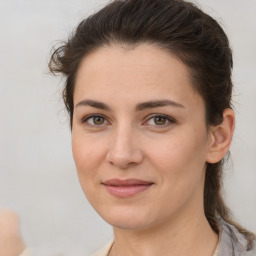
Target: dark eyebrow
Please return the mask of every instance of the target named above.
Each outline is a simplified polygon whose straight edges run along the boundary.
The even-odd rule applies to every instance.
[[[81,106],[89,106],[100,109],[105,110],[109,110],[107,111],[111,110],[110,107],[109,107],[105,104],[104,103],[93,100],[83,100],[79,102],[76,106],[76,107]]]
[[[136,111],[141,111],[148,108],[152,108],[168,106],[173,106],[175,107],[186,108],[181,104],[171,100],[153,100],[155,101],[150,101],[138,104],[136,107]]]
[[[137,104],[135,110],[137,111],[141,111],[148,108],[152,108],[168,106],[173,106],[175,107],[186,108],[181,104],[171,100],[153,100],[155,101],[150,101]],[[104,103],[93,100],[86,99],[79,102],[76,106],[76,107],[81,106],[89,106],[100,109],[109,111],[112,109]]]

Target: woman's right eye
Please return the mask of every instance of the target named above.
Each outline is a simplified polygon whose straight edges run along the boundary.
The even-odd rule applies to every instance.
[[[103,116],[99,115],[91,115],[87,117],[85,117],[82,121],[82,123],[90,126],[99,126],[106,125],[107,123],[107,121]]]

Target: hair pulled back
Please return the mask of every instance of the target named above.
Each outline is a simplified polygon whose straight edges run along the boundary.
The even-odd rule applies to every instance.
[[[222,122],[224,108],[231,108],[232,83],[231,76],[233,63],[232,54],[227,36],[216,21],[193,4],[182,0],[114,0],[97,12],[81,22],[76,30],[62,46],[54,50],[49,63],[49,68],[54,74],[61,73],[66,77],[63,93],[64,102],[70,117],[70,124],[72,129],[73,111],[74,107],[73,98],[76,76],[81,61],[86,55],[102,46],[114,44],[123,44],[133,47],[142,43],[149,43],[168,51],[175,56],[187,66],[190,72],[193,87],[204,99],[206,110],[206,122],[208,126],[217,125]],[[218,231],[217,219],[219,216],[229,223],[234,225],[248,239],[248,247],[250,248],[254,235],[232,220],[231,212],[225,204],[222,195],[223,159],[219,162],[214,164],[207,164],[204,192],[204,209],[206,217],[213,230]]]

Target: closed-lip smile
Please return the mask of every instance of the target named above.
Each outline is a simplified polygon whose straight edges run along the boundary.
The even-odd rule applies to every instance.
[[[136,179],[124,179],[126,180],[120,179],[112,179],[102,182],[102,183],[110,194],[117,197],[122,198],[132,197],[146,190],[151,187],[154,183],[152,182]]]

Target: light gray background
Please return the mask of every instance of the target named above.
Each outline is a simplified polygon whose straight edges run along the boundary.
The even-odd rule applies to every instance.
[[[103,6],[106,1],[70,0],[0,0],[0,141],[0,207],[9,207],[17,211],[21,219],[21,229],[26,242],[34,251],[34,255],[46,256],[51,255],[89,255],[112,237],[111,228],[101,220],[87,202],[80,188],[72,158],[70,132],[68,126],[68,119],[65,113],[60,97],[61,81],[47,74],[47,62],[50,50],[56,40],[65,39],[82,18]],[[231,151],[232,161],[227,165],[225,182],[227,202],[238,220],[245,226],[255,232],[256,228],[256,169],[255,165],[256,157],[256,84],[255,80],[256,72],[256,32],[255,28],[256,20],[256,0],[200,0],[199,2],[205,10],[220,21],[229,36],[234,53],[234,74],[233,79],[235,86],[234,98],[237,118],[237,125]]]

